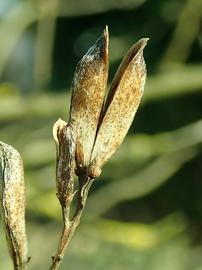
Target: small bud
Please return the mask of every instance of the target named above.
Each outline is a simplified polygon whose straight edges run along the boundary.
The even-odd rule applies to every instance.
[[[74,127],[77,133],[76,159],[77,165],[77,169],[81,170],[89,165],[90,160],[95,139],[97,128],[98,123],[104,99],[107,82],[108,72],[108,31],[107,26],[103,34],[97,41],[88,51],[80,61],[77,66],[75,72],[72,87],[72,94],[70,112],[70,122]]]
[[[74,181],[73,176],[74,172],[75,154],[75,147],[76,149],[75,143],[76,137],[72,126],[59,119],[53,126],[53,135],[56,142],[57,155],[56,178],[57,196],[62,206],[65,206],[72,201],[74,194]]]
[[[24,176],[23,163],[20,154],[12,147],[0,141],[0,209],[2,220],[5,230],[7,242],[9,249],[10,254],[14,265],[14,269],[25,269],[28,260],[27,255],[27,241],[25,229],[25,197]]]
[[[108,159],[114,154],[118,147],[122,142],[132,122],[139,105],[143,93],[146,77],[146,68],[143,56],[143,50],[147,43],[148,39],[145,38],[138,41],[128,52],[122,62],[115,76],[110,89],[103,112],[94,147],[92,157],[92,163],[97,167],[101,168]]]

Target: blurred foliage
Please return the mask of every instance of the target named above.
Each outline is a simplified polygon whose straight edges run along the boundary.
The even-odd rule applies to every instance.
[[[61,216],[60,208],[55,195],[55,148],[52,138],[52,125],[57,118],[67,119],[71,82],[76,63],[100,34],[107,23],[110,31],[110,82],[122,58],[132,44],[142,37],[150,37],[150,41],[145,51],[145,57],[148,69],[148,78],[142,103],[130,132],[120,149],[104,168],[101,177],[93,186],[82,221],[63,264],[61,269],[94,269],[119,270],[123,269],[152,270],[202,270],[202,198],[202,150],[201,146],[202,140],[202,102],[202,0],[196,0],[149,0],[88,0],[84,1],[62,0],[0,0],[0,139],[16,147],[22,155],[24,161],[27,190],[27,222],[31,260],[30,269],[47,269],[59,237]],[[1,249],[0,256],[0,269],[11,269],[2,228],[0,234]]]

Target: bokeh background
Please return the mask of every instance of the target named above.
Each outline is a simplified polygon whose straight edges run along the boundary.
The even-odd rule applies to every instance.
[[[191,270],[198,270],[202,269],[202,127],[202,0],[196,0],[82,0],[0,0],[0,139],[18,149],[23,158],[25,167],[27,202],[27,226],[29,241],[29,253],[32,258],[29,269],[48,269],[50,259],[56,248],[61,227],[60,207],[55,195],[55,150],[52,138],[52,126],[59,116],[67,121],[71,83],[76,63],[99,36],[106,25],[110,27],[110,83],[121,60],[129,48],[140,38],[149,36],[150,40],[144,54],[148,70],[148,78],[142,103],[129,133],[122,146],[104,168],[101,177],[94,184],[80,226],[73,239],[61,269],[106,270]],[[0,232],[0,269],[7,270],[12,269],[1,227]]]

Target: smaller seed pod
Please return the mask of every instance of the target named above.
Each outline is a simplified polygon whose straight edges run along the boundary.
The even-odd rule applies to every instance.
[[[0,208],[1,218],[4,225],[5,233],[10,255],[13,261],[14,269],[25,269],[28,261],[27,252],[27,240],[25,228],[25,195],[24,176],[23,163],[20,154],[12,147],[0,141]]]
[[[74,179],[73,179],[75,160],[76,137],[73,128],[71,124],[67,124],[64,120],[58,119],[55,123],[53,127],[53,135],[56,145],[57,158],[56,171],[56,180],[57,196],[60,202],[63,207],[67,206],[72,201],[74,194]]]

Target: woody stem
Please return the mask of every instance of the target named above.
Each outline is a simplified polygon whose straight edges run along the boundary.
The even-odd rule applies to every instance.
[[[63,220],[63,228],[57,251],[55,256],[52,257],[52,264],[50,268],[50,270],[55,270],[59,269],[59,267],[63,259],[71,239],[76,229],[80,222],[80,219],[82,215],[86,202],[91,184],[93,183],[93,179],[88,178],[90,177],[83,176],[79,176],[79,187],[77,197],[77,204],[75,212],[71,221],[70,221],[68,217],[68,213],[70,209],[70,206],[66,207],[68,208],[62,206]]]

